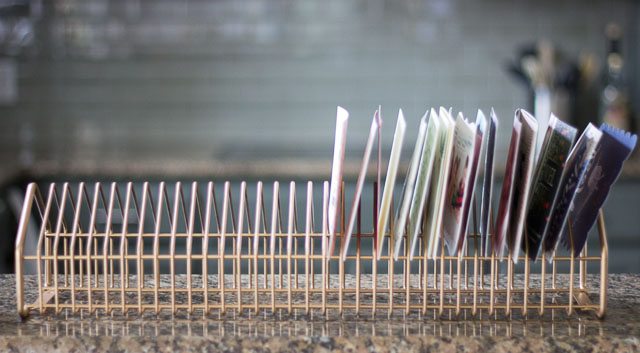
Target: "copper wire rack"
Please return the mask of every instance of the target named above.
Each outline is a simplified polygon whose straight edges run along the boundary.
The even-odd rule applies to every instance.
[[[266,199],[262,181],[251,187],[241,181],[238,192],[232,192],[231,182],[168,185],[161,181],[156,188],[145,182],[137,193],[133,183],[124,185],[80,182],[76,185],[51,183],[44,195],[36,183],[28,184],[16,238],[15,257],[17,311],[23,318],[32,313],[109,314],[201,312],[205,313],[290,313],[355,315],[399,312],[426,316],[431,311],[436,319],[445,314],[490,317],[498,312],[526,317],[558,309],[572,316],[577,310],[594,312],[601,319],[606,312],[608,247],[602,210],[598,215],[599,254],[587,255],[587,246],[577,257],[572,250],[556,256],[550,263],[542,257],[533,263],[526,252],[515,266],[510,253],[503,262],[493,255],[480,256],[477,232],[470,232],[465,246],[454,256],[446,256],[443,242],[438,256],[432,259],[425,257],[424,242],[420,239],[413,260],[409,260],[405,239],[400,257],[393,261],[392,245],[388,245],[380,259],[376,259],[372,232],[363,232],[361,206],[349,251],[343,261],[345,204],[343,191],[339,234],[335,235],[338,251],[331,256],[327,255],[329,237],[327,223],[328,182],[321,183],[321,212],[315,213],[313,182],[308,182],[298,198],[294,181],[282,189],[277,181]],[[587,274],[589,262],[595,262],[599,271]],[[37,286],[25,279],[36,277]],[[392,234],[385,234],[387,245]]]

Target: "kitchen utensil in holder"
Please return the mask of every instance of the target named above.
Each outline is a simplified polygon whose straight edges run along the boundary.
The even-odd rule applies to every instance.
[[[586,247],[577,258],[572,251],[555,257],[550,265],[543,259],[538,259],[539,273],[533,274],[527,253],[518,260],[525,265],[514,265],[510,256],[502,263],[493,255],[479,256],[479,234],[469,234],[464,248],[455,256],[446,256],[443,243],[436,259],[426,259],[421,238],[412,262],[407,255],[406,238],[398,261],[393,260],[390,234],[385,235],[388,248],[379,261],[375,259],[375,249],[362,243],[373,244],[373,234],[361,232],[360,215],[345,262],[341,257],[344,244],[345,204],[342,192],[340,228],[336,238],[338,249],[329,262],[324,250],[328,248],[327,213],[328,183],[324,183],[321,224],[314,223],[313,186],[307,183],[305,209],[298,210],[294,184],[289,185],[288,200],[281,206],[280,184],[274,183],[271,207],[266,207],[262,183],[258,183],[251,203],[246,182],[241,182],[237,205],[228,182],[220,185],[210,182],[201,188],[195,181],[189,189],[178,182],[171,193],[162,181],[155,191],[145,182],[139,199],[131,182],[124,186],[80,183],[72,188],[69,183],[50,185],[45,198],[35,183],[28,184],[18,229],[15,248],[17,310],[25,318],[33,311],[54,313],[83,311],[91,313],[196,312],[272,312],[302,310],[306,312],[372,314],[401,312],[438,318],[445,312],[497,315],[502,312],[508,317],[560,309],[571,315],[575,310],[594,311],[598,318],[603,318],[606,310],[608,261],[607,239],[602,211],[598,215],[600,254],[587,256]],[[599,263],[599,274],[587,275],[587,262]],[[186,274],[176,274],[176,264],[186,265]],[[24,241],[28,234],[37,234],[37,240]],[[222,189],[222,204],[215,195]],[[569,273],[560,273],[568,262]]]

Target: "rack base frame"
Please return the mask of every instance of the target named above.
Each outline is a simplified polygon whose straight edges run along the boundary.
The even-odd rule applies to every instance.
[[[289,217],[283,217],[278,184],[274,182],[273,207],[265,208],[262,182],[256,186],[255,204],[250,206],[246,182],[240,184],[239,203],[234,205],[229,182],[224,183],[222,204],[218,203],[214,182],[207,183],[204,198],[197,182],[192,183],[190,189],[177,182],[172,203],[165,183],[161,181],[155,194],[148,183],[143,183],[141,199],[137,197],[133,183],[126,183],[124,199],[116,182],[105,188],[100,182],[90,187],[80,182],[75,193],[69,183],[50,185],[45,199],[35,183],[28,184],[16,238],[15,257],[17,311],[24,319],[32,312],[59,314],[63,312],[99,314],[136,314],[186,311],[190,313],[267,312],[273,313],[298,311],[320,313],[391,315],[398,312],[437,319],[446,314],[497,317],[498,312],[525,318],[560,309],[570,316],[578,310],[594,312],[601,320],[606,314],[608,262],[607,236],[602,211],[598,214],[599,255],[588,255],[586,248],[576,257],[571,250],[564,256],[556,256],[549,264],[545,258],[538,259],[540,271],[531,272],[532,262],[526,254],[519,258],[520,267],[515,265],[510,255],[502,261],[494,256],[479,256],[478,249],[479,234],[469,234],[464,248],[455,256],[446,256],[443,244],[439,255],[432,259],[426,258],[421,238],[412,261],[407,255],[406,242],[400,256],[394,262],[392,246],[377,260],[373,248],[367,249],[360,244],[375,234],[361,232],[360,217],[350,245],[356,248],[343,259],[335,254],[329,258],[324,250],[328,247],[327,216],[327,182],[324,186],[321,232],[315,229],[313,204],[313,185],[308,182],[304,222],[298,218],[294,183],[289,188]],[[344,192],[340,216],[342,228],[335,238],[342,255],[345,218]],[[25,276],[37,275],[37,286],[25,288]],[[599,272],[587,274],[588,262],[598,262]],[[186,264],[186,273],[176,273],[176,263]],[[28,247],[28,234],[38,235]],[[558,271],[564,264],[568,264],[568,274]],[[355,264],[355,271],[346,272],[347,264]],[[169,250],[161,249],[160,245],[168,242]],[[393,237],[385,233],[386,243]]]

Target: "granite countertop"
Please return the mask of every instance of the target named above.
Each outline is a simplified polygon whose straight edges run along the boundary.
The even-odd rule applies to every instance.
[[[249,310],[240,316],[229,310],[228,315],[178,312],[175,316],[167,312],[123,315],[119,313],[91,315],[83,312],[74,315],[68,312],[58,315],[33,313],[22,321],[16,311],[14,275],[0,275],[0,351],[101,351],[105,350],[134,352],[187,351],[292,351],[298,352],[317,351],[422,351],[433,350],[470,352],[491,350],[495,352],[537,351],[640,351],[640,275],[616,274],[609,277],[607,315],[604,320],[598,320],[593,312],[576,313],[568,317],[563,310],[549,310],[541,317],[533,314],[526,320],[514,313],[509,318],[502,313],[488,318],[486,313],[475,317],[464,311],[457,319],[450,313],[439,319],[413,314],[394,313],[393,317],[348,314],[343,317],[333,313],[327,317],[313,312],[308,317],[302,310],[289,315],[282,311],[274,315],[263,311],[256,316]],[[34,283],[34,278],[26,278],[27,288]]]

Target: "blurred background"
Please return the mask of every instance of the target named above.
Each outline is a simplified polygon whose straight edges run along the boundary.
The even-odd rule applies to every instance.
[[[0,272],[11,272],[16,222],[27,182],[76,181],[138,181],[247,180],[252,191],[256,180],[328,180],[330,173],[336,106],[341,105],[351,111],[344,179],[353,185],[373,112],[381,104],[385,123],[382,136],[383,156],[388,156],[398,108],[402,108],[410,126],[404,147],[405,167],[415,140],[418,121],[429,107],[445,106],[474,119],[478,109],[496,111],[500,124],[496,161],[499,173],[503,168],[514,110],[523,107],[543,119],[552,111],[562,119],[581,128],[589,122],[608,122],[635,132],[640,104],[640,45],[640,2],[629,0],[480,1],[450,0],[383,1],[331,0],[326,1],[82,0],[0,0],[0,245]],[[635,153],[626,165],[605,206],[611,256],[610,272],[640,272],[640,219],[637,206],[640,195],[640,167]]]

